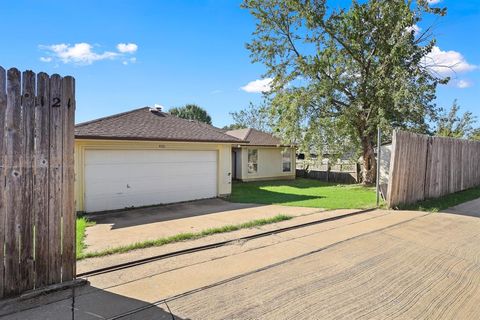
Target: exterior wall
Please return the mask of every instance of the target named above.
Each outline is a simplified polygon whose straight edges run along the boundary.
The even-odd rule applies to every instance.
[[[281,147],[256,147],[252,146],[246,147],[247,146],[241,148],[241,170],[239,173],[239,179],[243,181],[268,180],[283,179],[295,179],[296,172],[295,171],[296,163],[295,148],[291,148],[291,172],[283,172],[282,157],[282,151],[285,149]],[[258,156],[257,173],[248,173],[248,149],[258,149]]]
[[[231,144],[191,142],[177,142],[155,141],[133,141],[111,140],[91,140],[77,139],[75,142],[75,200],[77,213],[84,211],[84,199],[85,189],[84,172],[85,150],[91,149],[104,150],[212,150],[217,151],[218,159],[218,183],[217,188],[218,192],[218,196],[225,196],[231,194]]]

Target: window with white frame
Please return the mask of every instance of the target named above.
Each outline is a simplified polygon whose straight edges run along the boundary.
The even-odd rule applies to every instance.
[[[282,151],[282,162],[283,172],[291,172],[292,163],[291,154],[291,149],[286,149]]]
[[[258,165],[258,150],[256,149],[249,149],[248,152],[248,173],[251,174],[253,173],[257,173]]]

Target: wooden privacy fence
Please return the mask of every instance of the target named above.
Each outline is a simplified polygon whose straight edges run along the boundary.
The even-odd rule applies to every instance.
[[[297,160],[296,165],[296,176],[306,178],[319,180],[329,182],[351,184],[359,183],[359,166],[354,162],[329,164],[321,160]]]
[[[75,274],[75,229],[73,151],[74,153],[74,132],[75,86],[73,77],[48,76],[44,73],[35,74],[31,71],[21,72],[14,68],[7,71],[0,67],[0,263],[0,298],[14,296],[26,291],[72,280]]]
[[[409,204],[429,198],[434,198],[480,185],[480,142],[458,139],[429,136],[399,131],[394,131],[393,136],[387,196],[388,206],[393,207],[405,204]]]

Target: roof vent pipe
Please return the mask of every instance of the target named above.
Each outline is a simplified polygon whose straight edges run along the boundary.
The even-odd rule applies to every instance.
[[[163,106],[159,105],[160,104],[155,104],[152,108],[151,106],[149,110],[152,112],[162,112]]]

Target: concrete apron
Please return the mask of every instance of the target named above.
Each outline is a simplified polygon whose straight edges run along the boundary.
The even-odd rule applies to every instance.
[[[136,209],[113,213],[96,215],[91,217],[97,224],[86,229],[86,247],[85,252],[91,252],[100,251],[114,247],[130,245],[130,244],[172,236],[182,233],[199,232],[206,229],[239,224],[258,219],[271,218],[280,214],[289,215],[295,217],[315,213],[323,210],[317,208],[299,207],[275,205],[260,205],[232,203],[219,199],[209,199],[196,201],[189,203],[175,204],[149,208]]]
[[[205,287],[214,285],[292,260],[312,253],[321,251],[336,244],[418,218],[428,214],[416,212],[397,212],[377,210],[372,212],[298,229],[283,233],[242,243],[237,243],[211,250],[199,252],[113,272],[89,278],[90,286],[75,290],[75,319],[97,319],[113,317],[136,308],[142,308],[158,303],[158,307],[150,308],[142,313],[142,319],[153,319],[172,318],[162,300],[167,299]],[[71,298],[39,308],[26,311],[10,317],[7,319],[38,319],[40,313],[50,319],[63,319],[70,316]]]

